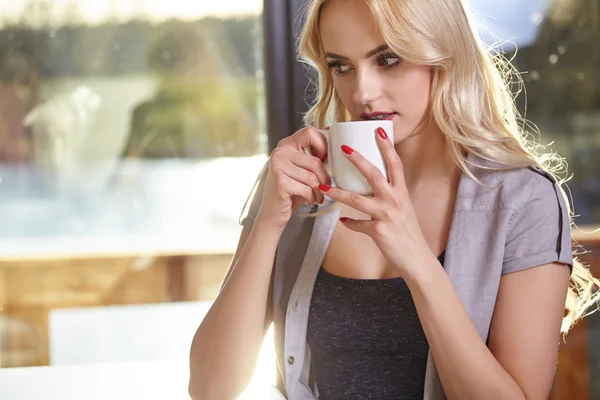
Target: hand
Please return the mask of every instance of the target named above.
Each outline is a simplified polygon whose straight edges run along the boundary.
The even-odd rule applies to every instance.
[[[277,148],[272,152],[261,206],[257,219],[279,229],[283,230],[291,217],[292,213],[304,202],[311,204],[322,201],[325,197],[318,188],[320,184],[330,184],[330,178],[325,169],[323,163],[327,157],[327,142],[321,133],[315,128],[305,128],[279,142]],[[309,147],[313,150],[314,156],[305,154],[304,149]]]
[[[331,198],[371,216],[371,220],[356,220],[348,218],[340,218],[341,222],[348,228],[354,231],[366,234],[371,237],[389,263],[397,269],[401,276],[411,276],[426,257],[432,255],[419,225],[404,179],[403,165],[393,145],[382,128],[378,128],[377,140],[385,161],[389,182],[385,178],[381,171],[367,160],[360,154],[347,146],[342,146],[342,151],[349,160],[361,173],[367,180],[373,189],[373,197],[365,197],[359,194],[324,185],[319,186],[321,191]]]

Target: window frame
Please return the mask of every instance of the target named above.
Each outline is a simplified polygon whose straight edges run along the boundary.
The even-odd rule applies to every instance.
[[[263,11],[264,37],[264,60],[266,92],[268,149],[269,153],[275,148],[280,140],[292,134],[303,127],[303,116],[308,110],[311,99],[306,96],[310,87],[306,66],[299,61],[296,46],[297,42],[304,20],[304,12],[309,0],[264,0]]]

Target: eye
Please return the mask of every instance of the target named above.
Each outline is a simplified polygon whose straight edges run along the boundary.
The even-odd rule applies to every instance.
[[[378,66],[380,66],[386,69],[393,68],[399,66],[401,62],[401,58],[399,56],[392,54],[388,54],[384,55],[381,55],[378,59]]]
[[[336,61],[332,62],[329,62],[328,65],[330,69],[335,75],[340,77],[342,76],[350,70],[349,66]]]

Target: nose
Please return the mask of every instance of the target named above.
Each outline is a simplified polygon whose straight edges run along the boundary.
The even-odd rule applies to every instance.
[[[378,99],[381,95],[381,86],[376,71],[365,69],[356,73],[355,77],[355,89],[353,95],[353,100],[357,105],[364,106]]]

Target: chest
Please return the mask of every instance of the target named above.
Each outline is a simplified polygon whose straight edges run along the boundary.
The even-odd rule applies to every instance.
[[[337,221],[323,261],[323,267],[331,273],[345,278],[362,279],[385,279],[398,277],[397,273],[391,265],[389,265],[372,239],[367,235],[350,230]],[[412,202],[420,227],[431,250],[435,255],[439,255],[445,250],[449,234],[454,206],[454,196],[449,190],[447,193],[436,196],[417,195],[413,197]],[[369,220],[369,216],[351,208],[343,206],[340,213],[340,217],[348,217],[356,219]]]
[[[356,351],[375,351],[379,353],[401,348],[412,339],[421,338],[422,332],[417,314],[408,287],[402,279],[397,278],[381,280],[359,280],[343,278],[330,274],[322,268],[318,275],[312,296],[309,316],[308,339],[313,350],[319,349],[319,353],[324,353],[345,351],[349,353]]]

